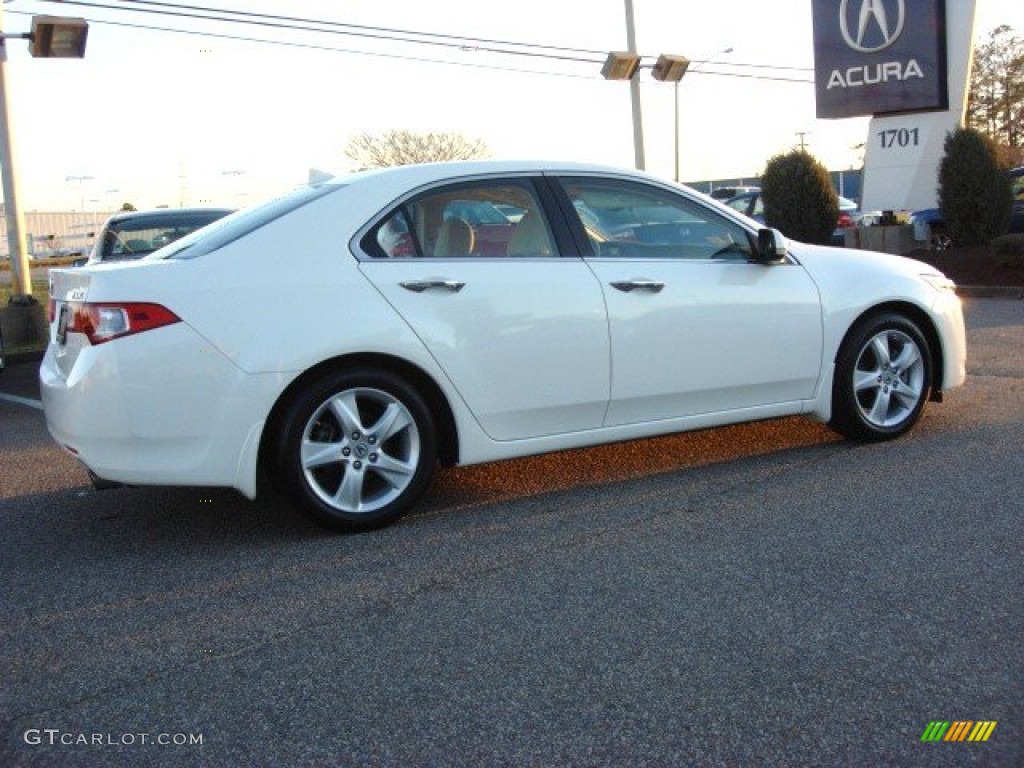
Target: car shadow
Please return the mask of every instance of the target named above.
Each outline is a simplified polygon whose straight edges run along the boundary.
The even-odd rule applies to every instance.
[[[231,489],[184,487],[124,487],[95,491],[82,474],[78,484],[58,490],[19,494],[0,499],[0,513],[7,517],[8,547],[35,546],[42,542],[60,542],[66,556],[72,552],[83,557],[115,556],[120,552],[180,552],[199,549],[229,556],[233,551],[281,547],[294,543],[338,539],[369,542],[401,532],[410,523],[420,528],[427,520],[442,517],[456,519],[508,501],[546,496],[584,487],[595,488],[801,448],[821,446],[840,439],[823,425],[801,419],[787,419],[627,442],[493,463],[440,470],[430,490],[408,517],[390,528],[357,536],[342,536],[321,528],[296,512],[286,500],[268,491],[253,502]]]

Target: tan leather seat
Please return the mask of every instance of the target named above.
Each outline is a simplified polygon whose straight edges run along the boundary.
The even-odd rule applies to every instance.
[[[473,251],[475,239],[472,227],[462,219],[453,217],[442,222],[434,250],[434,257],[439,258],[462,257],[469,256]]]
[[[507,251],[508,257],[547,257],[553,254],[550,238],[545,225],[541,217],[538,213],[532,211],[525,214],[516,226],[509,240]]]

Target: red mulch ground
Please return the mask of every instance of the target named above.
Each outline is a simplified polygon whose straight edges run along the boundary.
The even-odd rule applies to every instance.
[[[1024,258],[998,254],[992,246],[975,246],[971,247],[955,247],[943,252],[916,250],[906,255],[934,266],[959,285],[986,286],[1024,286]]]

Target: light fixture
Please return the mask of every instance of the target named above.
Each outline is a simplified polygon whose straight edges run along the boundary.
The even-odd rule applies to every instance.
[[[669,54],[660,54],[652,70],[652,75],[656,80],[670,82],[679,82],[686,73],[690,63],[690,60],[684,56]]]
[[[601,70],[602,77],[609,80],[630,80],[640,66],[640,56],[634,53],[626,52],[610,52]]]
[[[33,16],[30,37],[30,52],[33,57],[42,58],[84,58],[88,31],[88,22],[80,18],[45,16]]]

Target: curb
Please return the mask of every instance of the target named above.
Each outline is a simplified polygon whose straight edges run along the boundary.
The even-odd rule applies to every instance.
[[[957,295],[964,298],[980,298],[997,299],[1024,300],[1024,287],[1006,286],[966,286],[958,285],[956,288]]]

